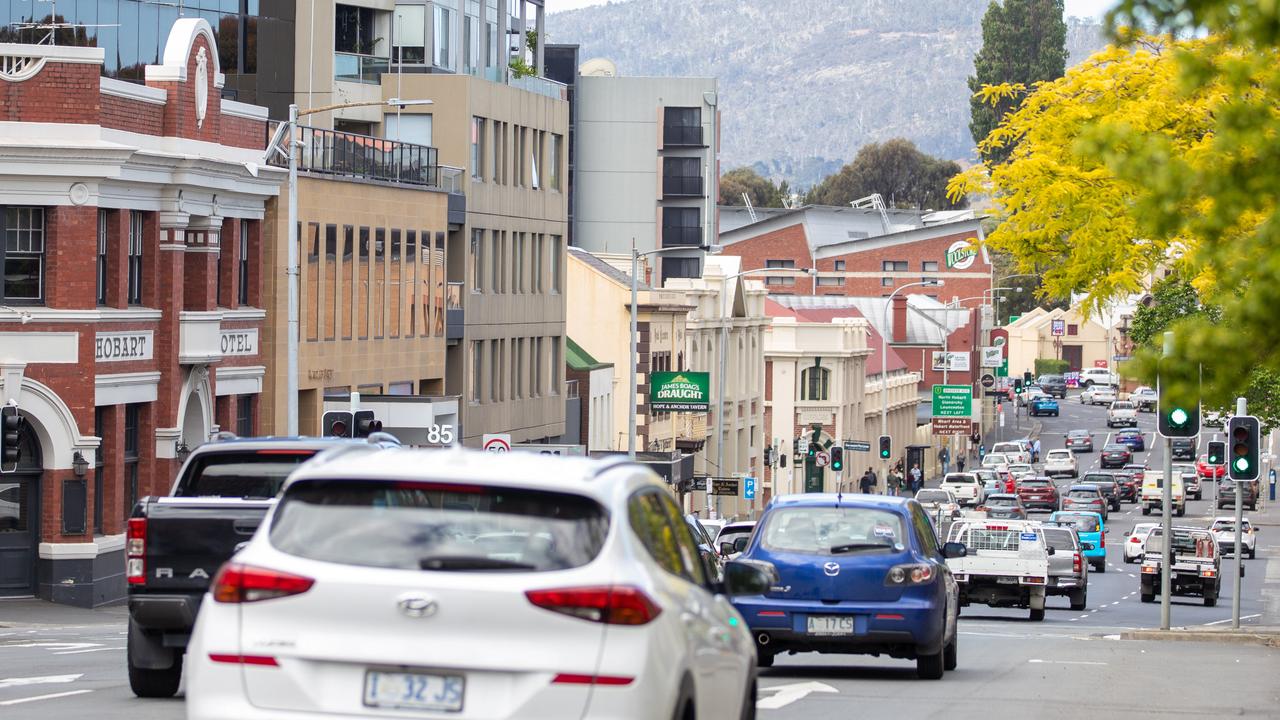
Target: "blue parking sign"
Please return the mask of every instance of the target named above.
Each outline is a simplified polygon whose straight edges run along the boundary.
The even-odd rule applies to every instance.
[[[756,495],[756,479],[752,477],[745,477],[743,486],[744,490],[744,498],[750,500],[754,500]]]

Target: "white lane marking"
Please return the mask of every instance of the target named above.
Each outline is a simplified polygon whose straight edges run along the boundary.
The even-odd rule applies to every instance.
[[[1220,620],[1206,623],[1202,624],[1207,626],[1214,625],[1222,624],[1232,622],[1231,617],[1226,619]],[[1260,617],[1262,614],[1255,614],[1251,615],[1243,616],[1242,615],[1241,620],[1245,620]]]
[[[1112,606],[1116,606],[1120,605],[1120,601],[1116,601],[1111,603]]]
[[[1128,577],[1132,578],[1136,578],[1137,576],[1136,574],[1132,573],[1128,573]],[[1132,595],[1132,593],[1129,594]]]
[[[19,677],[0,679],[0,689],[23,686],[43,684],[70,683],[84,676],[81,674],[70,674],[67,675]]]
[[[93,692],[93,690],[85,689],[83,690],[78,690],[16,699],[4,701],[0,701],[0,706],[8,706],[31,702],[85,694]]]
[[[1052,660],[1030,659],[1029,658],[1028,663],[1033,664],[1055,664],[1074,665],[1105,666],[1109,664],[1105,662],[1085,661],[1070,661]]]
[[[127,648],[121,647],[101,647],[99,648],[95,648],[80,650],[54,652],[53,655],[62,655],[79,654],[106,651],[123,651]]]
[[[777,709],[795,702],[814,692],[831,693],[838,693],[837,689],[821,682],[804,682],[763,688],[759,688],[760,692],[775,692],[773,696],[758,700],[757,709]]]
[[[1081,618],[1071,618],[1070,617],[1069,622],[1076,622]]]
[[[24,648],[39,647],[46,648],[52,651],[64,651],[84,649],[95,647],[100,647],[102,643],[49,642],[51,641],[37,641],[33,642],[9,644],[0,644],[0,647],[11,648]]]

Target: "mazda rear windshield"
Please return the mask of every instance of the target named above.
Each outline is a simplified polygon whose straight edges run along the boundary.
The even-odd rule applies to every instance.
[[[229,497],[249,499],[268,499],[276,496],[288,475],[302,463],[313,457],[316,451],[311,449],[273,449],[257,451],[233,452],[209,452],[195,458],[172,494],[177,497]]]
[[[832,507],[790,507],[776,510],[768,516],[763,535],[763,544],[766,549],[781,552],[833,555],[885,550],[902,551],[907,544],[902,516],[890,512],[868,508]]]
[[[1079,532],[1098,532],[1099,528],[1099,524],[1097,518],[1086,515],[1058,515],[1055,519],[1056,522],[1074,527]]]
[[[609,515],[599,503],[578,494],[477,485],[429,482],[314,480],[293,484],[282,497],[270,529],[270,543],[283,552],[315,560],[360,566],[439,571],[553,571],[582,566],[598,556],[609,528]]]

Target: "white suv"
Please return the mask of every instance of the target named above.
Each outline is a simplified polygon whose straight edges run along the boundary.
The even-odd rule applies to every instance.
[[[1072,451],[1063,449],[1056,449],[1047,451],[1044,464],[1044,474],[1049,477],[1065,475],[1076,479],[1079,473],[1077,460]]]
[[[1118,385],[1116,375],[1106,368],[1088,368],[1080,371],[1078,383],[1083,387],[1091,387],[1095,385],[1115,386]]]
[[[746,717],[756,700],[756,649],[746,623],[712,573],[670,492],[650,470],[625,462],[453,449],[355,449],[307,464],[293,474],[257,533],[218,573],[202,605],[187,654],[187,718],[251,720],[287,717],[414,717],[582,718]],[[737,561],[727,564],[726,583],[745,594],[765,593],[777,577],[763,564]]]

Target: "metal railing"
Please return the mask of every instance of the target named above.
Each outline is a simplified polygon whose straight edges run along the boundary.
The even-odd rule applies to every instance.
[[[517,78],[511,75],[508,82],[510,86],[556,99],[567,100],[567,85],[541,77],[529,76]]]
[[[328,176],[368,179],[441,188],[441,168],[438,163],[438,150],[433,147],[345,132],[299,125],[298,170]],[[282,167],[287,166],[287,159],[274,154],[270,163]],[[449,181],[460,188],[460,180],[454,178]]]
[[[662,247],[698,247],[702,245],[702,239],[703,229],[698,226],[673,226],[663,225],[662,230]]]
[[[685,146],[692,147],[703,146],[703,128],[699,126],[663,125],[663,146]]]
[[[703,195],[703,178],[699,176],[663,176],[663,197],[699,197]]]
[[[438,165],[439,188],[451,193],[463,193],[462,181],[466,169],[457,167],[444,165]]]
[[[350,53],[334,52],[334,80],[374,84],[380,83],[382,74],[389,71],[390,58]]]

